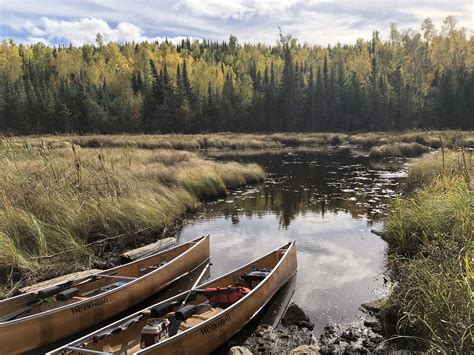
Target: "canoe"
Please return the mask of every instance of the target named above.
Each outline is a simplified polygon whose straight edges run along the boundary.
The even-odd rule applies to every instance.
[[[192,293],[185,292],[133,314],[81,338],[48,353],[49,354],[96,354],[100,353],[129,354],[207,354],[219,347],[244,327],[295,274],[297,266],[295,241],[293,241],[254,261],[221,277],[205,283]],[[234,297],[239,293],[234,290],[242,290],[240,297]],[[188,297],[189,301],[183,306],[182,302]]]
[[[51,343],[91,327],[122,312],[155,294],[208,260],[210,251],[209,236],[199,238],[172,248],[102,272],[0,301],[0,354],[23,352]]]

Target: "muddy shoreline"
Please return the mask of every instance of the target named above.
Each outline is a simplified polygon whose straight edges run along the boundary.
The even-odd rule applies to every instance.
[[[306,313],[296,304],[292,302],[277,327],[262,322],[258,325],[253,324],[247,327],[218,350],[213,355],[264,354],[284,353],[291,354],[351,354],[355,353],[362,354],[384,354],[391,351],[396,351],[394,344],[390,343],[385,333],[381,320],[381,308],[384,303],[384,299],[380,299],[360,305],[364,315],[360,321],[346,324],[338,324],[332,323],[325,326],[320,337],[316,339],[313,332],[314,326]]]

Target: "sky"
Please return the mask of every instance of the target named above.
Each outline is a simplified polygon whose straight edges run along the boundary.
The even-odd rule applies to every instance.
[[[237,37],[240,43],[275,43],[279,35],[279,26],[284,34],[290,34],[302,43],[325,45],[341,43],[353,43],[359,38],[369,39],[373,31],[378,30],[386,39],[390,23],[397,23],[399,29],[411,29],[419,32],[421,21],[430,16],[437,27],[441,28],[443,19],[449,15],[456,16],[459,26],[466,27],[472,35],[474,28],[474,0],[449,0],[445,1],[407,0],[378,1],[370,0],[343,1],[339,0],[199,0],[0,0],[0,29],[2,38],[11,38],[17,43],[31,43],[42,42],[48,45],[63,44],[81,45],[94,42],[99,31],[105,41],[124,42],[161,41],[167,38],[173,41],[179,41],[183,38],[219,40],[227,40],[231,34]]]

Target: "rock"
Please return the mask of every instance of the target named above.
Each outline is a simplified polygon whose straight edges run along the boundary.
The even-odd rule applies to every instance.
[[[255,329],[255,334],[263,339],[263,340],[268,341],[274,341],[278,338],[279,334],[275,332],[273,327],[269,325],[264,324],[257,327],[256,331]]]
[[[360,306],[369,312],[374,314],[379,313],[382,308],[385,304],[386,303],[386,299],[384,297],[383,299],[379,299],[365,303],[364,303]]]
[[[302,328],[306,328],[311,330],[314,328],[314,324],[310,320],[309,318],[304,312],[301,308],[294,303],[291,303],[286,313],[281,322],[283,326],[288,327],[294,326]]]
[[[294,326],[290,329],[282,326],[276,329],[269,325],[259,325],[251,335],[238,345],[244,346],[253,353],[276,354],[283,353],[287,353],[293,349],[303,344],[310,345],[314,344],[316,342],[311,330]]]
[[[348,329],[350,330],[343,332],[340,337],[349,342],[354,341],[357,339],[357,335],[355,333],[352,329]]]
[[[299,354],[312,355],[320,354],[320,349],[318,345],[312,344],[314,345],[302,345],[296,348],[292,349],[289,353],[291,355]]]
[[[371,318],[366,318],[364,321],[364,325],[370,328],[372,328],[376,327],[380,324],[378,320],[379,319],[377,319],[373,317],[369,317]]]
[[[351,344],[347,346],[346,346],[344,350],[344,354],[366,354],[370,351],[363,346],[358,344]]]
[[[320,348],[320,352],[323,354],[332,354],[336,353],[341,354],[364,354],[369,353],[384,354],[388,352],[386,347],[388,343],[384,343],[382,335],[375,333],[372,329],[367,327],[359,322],[354,322],[350,324],[332,324],[325,326],[319,342]]]
[[[382,326],[380,322],[377,318],[373,317],[371,317],[364,320],[364,326],[365,326],[372,329],[373,331],[378,333],[382,331]]]
[[[376,344],[372,342],[372,341],[368,339],[364,339],[362,342],[362,345],[369,350],[371,350],[375,349],[376,345]]]
[[[386,236],[386,232],[382,230],[372,229],[371,232],[372,233],[383,238]]]
[[[126,263],[132,261],[145,257],[160,251],[170,247],[176,244],[177,240],[171,237],[169,238],[165,238],[139,248],[130,250],[125,252],[121,256],[122,263]]]
[[[374,333],[370,338],[370,342],[371,341],[376,344],[379,344],[383,342],[384,338],[382,335]]]
[[[235,346],[231,348],[230,347],[228,354],[229,355],[252,355],[252,353],[250,350],[243,346]]]

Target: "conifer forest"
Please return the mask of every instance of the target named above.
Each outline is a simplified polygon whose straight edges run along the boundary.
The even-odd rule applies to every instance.
[[[11,40],[3,40],[1,50],[3,59],[0,63],[0,130],[7,134],[81,133],[133,133],[264,132],[367,131],[418,129],[474,129],[474,37],[465,29],[458,27],[453,17],[447,17],[442,28],[437,29],[429,19],[423,21],[419,32],[412,30],[399,31],[395,24],[391,25],[388,38],[384,38],[375,30],[371,39],[325,47],[302,44],[290,35],[281,35],[275,45],[241,43],[232,35],[227,42],[196,41],[184,40],[176,45],[167,41],[157,43],[105,43],[98,32],[95,45],[72,46],[18,45]]]

